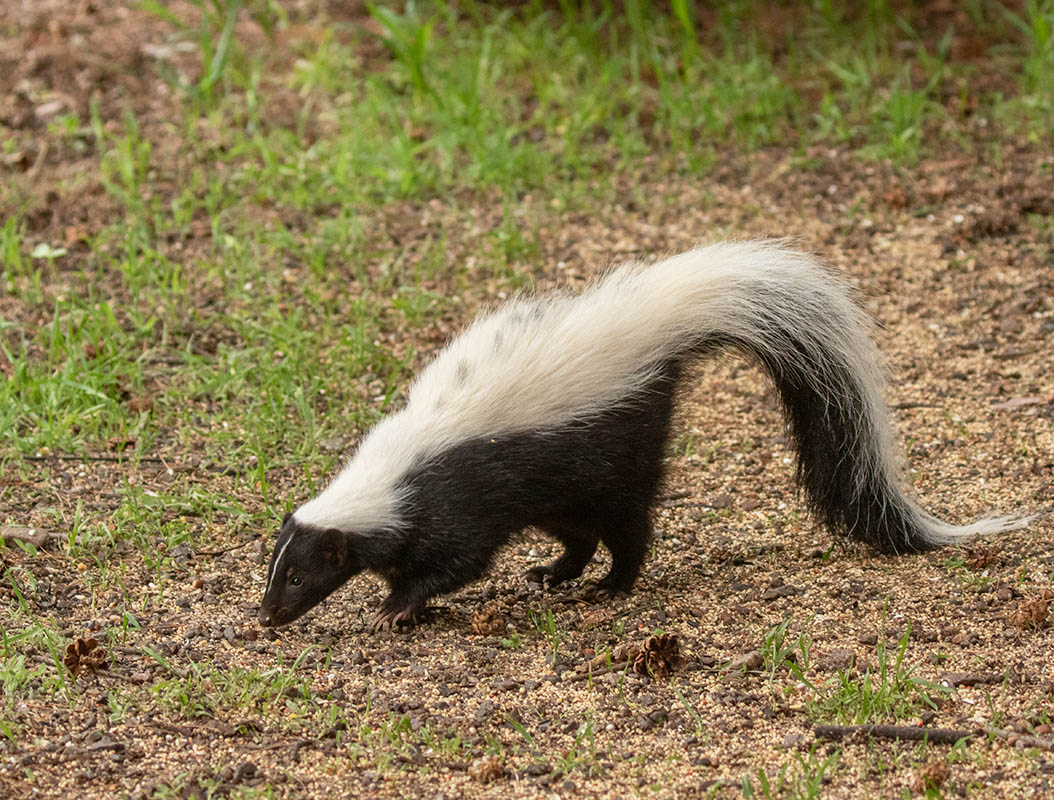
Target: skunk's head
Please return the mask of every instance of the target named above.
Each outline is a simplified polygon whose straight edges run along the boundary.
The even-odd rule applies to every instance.
[[[287,514],[279,533],[268,571],[268,582],[258,616],[259,623],[265,627],[284,625],[296,619],[318,604],[363,568],[355,552],[352,536],[335,529],[321,529],[298,524],[292,514]]]

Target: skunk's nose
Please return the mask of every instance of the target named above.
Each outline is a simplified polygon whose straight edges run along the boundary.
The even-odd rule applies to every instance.
[[[272,613],[261,608],[258,615],[258,622],[263,627],[272,627],[274,624],[274,619]]]

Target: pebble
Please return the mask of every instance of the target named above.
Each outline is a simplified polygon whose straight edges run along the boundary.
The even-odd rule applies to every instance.
[[[489,701],[485,701],[477,707],[474,716],[477,722],[483,722],[494,712],[495,706],[493,702]]]
[[[749,653],[738,657],[731,662],[729,666],[729,671],[742,670],[750,670],[760,668],[764,661],[761,651],[753,651]]]
[[[851,668],[854,664],[855,660],[855,656],[851,651],[846,648],[834,648],[830,652],[820,663],[821,667],[829,671],[846,670]]]

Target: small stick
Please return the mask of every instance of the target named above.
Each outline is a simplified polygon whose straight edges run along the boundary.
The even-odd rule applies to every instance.
[[[1015,732],[989,726],[972,730],[964,730],[893,725],[867,725],[853,726],[831,725],[819,725],[814,728],[814,734],[819,738],[840,739],[859,733],[878,738],[882,738],[917,741],[925,740],[940,744],[953,744],[963,739],[985,735],[989,735],[1005,740],[1015,747],[1040,749],[1054,752],[1054,740]]]
[[[953,744],[961,739],[973,737],[983,732],[979,730],[963,730],[894,725],[819,725],[814,728],[814,733],[817,737],[837,740],[860,733],[870,737],[917,741],[927,740],[934,743]]]
[[[124,463],[134,462],[147,463],[164,463],[160,457],[142,456],[135,458],[131,456],[115,456],[87,455],[77,456],[55,455],[27,455],[22,458],[27,461],[38,462],[58,461],[65,462],[91,462]]]
[[[951,688],[962,686],[970,686],[990,684],[998,684],[1003,683],[1007,676],[994,674],[956,673],[946,673],[941,681],[942,684]]]
[[[560,678],[563,680],[574,681],[587,680],[591,678],[622,671],[630,665],[630,661],[621,661],[601,668],[581,673],[575,673],[569,676]]]
[[[194,551],[193,556],[205,556],[212,557],[222,555],[245,547],[252,543],[251,541],[216,550],[206,550]]]
[[[987,733],[1000,738],[1006,739],[1008,743],[1020,748],[1035,748],[1050,751],[1054,751],[1054,739],[1034,736],[996,728],[990,726],[985,729]]]

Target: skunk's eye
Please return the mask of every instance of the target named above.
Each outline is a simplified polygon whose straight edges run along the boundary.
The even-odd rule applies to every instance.
[[[296,576],[291,577],[289,582],[291,586],[298,587],[302,585],[303,581],[302,577],[298,575],[294,575]]]

